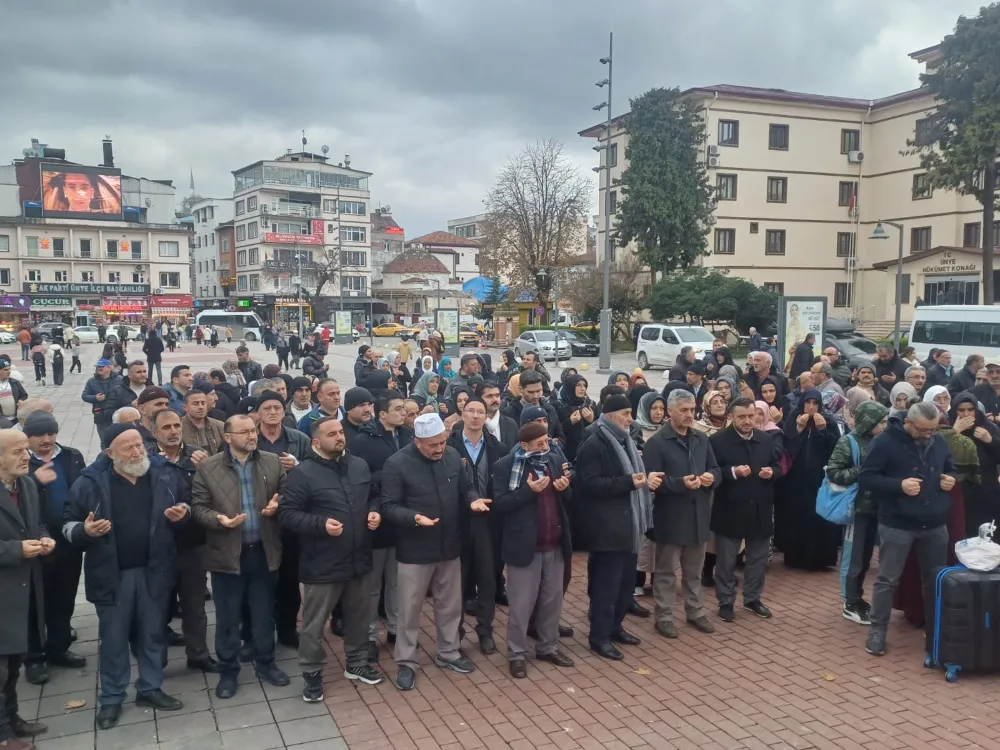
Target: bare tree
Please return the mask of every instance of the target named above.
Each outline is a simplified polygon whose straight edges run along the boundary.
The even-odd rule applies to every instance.
[[[328,282],[335,286],[342,273],[348,273],[351,268],[344,263],[344,254],[337,248],[326,248],[320,245],[294,244],[288,248],[281,248],[284,252],[275,251],[275,258],[265,260],[265,284],[273,279],[287,276],[293,279],[300,275],[299,254],[301,254],[301,273],[303,289],[307,296],[315,296],[323,293],[323,288]],[[327,295],[338,296],[340,289],[327,290]]]
[[[565,157],[561,142],[549,140],[529,145],[502,168],[493,187],[484,201],[487,215],[485,226],[486,239],[481,262],[485,273],[507,278],[513,288],[537,288],[536,275],[541,268],[551,274],[564,265],[567,257],[583,250],[586,242],[586,221],[593,184]],[[543,305],[548,302],[548,286],[538,289],[538,302]]]
[[[612,314],[613,337],[629,340],[631,336],[631,322],[634,315],[643,309],[648,292],[643,264],[633,253],[621,254],[612,264],[609,285],[609,304]],[[603,267],[592,266],[583,270],[569,273],[565,281],[560,282],[561,296],[568,301],[577,315],[596,321],[603,303]]]

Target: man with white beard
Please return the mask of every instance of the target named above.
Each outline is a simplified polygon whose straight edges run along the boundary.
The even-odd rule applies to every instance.
[[[105,730],[117,725],[130,679],[129,639],[133,631],[137,633],[138,667],[136,706],[172,712],[183,708],[180,701],[162,692],[164,653],[164,622],[168,596],[172,590],[176,552],[173,525],[188,522],[190,494],[182,472],[158,457],[150,459],[134,424],[112,424],[103,435],[107,454],[83,471],[71,489],[64,515],[63,534],[69,541],[84,548],[85,598],[97,607],[101,645],[99,660],[100,685],[97,727]]]

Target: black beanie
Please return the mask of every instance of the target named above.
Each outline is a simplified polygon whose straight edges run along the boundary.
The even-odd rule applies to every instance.
[[[284,408],[285,403],[280,394],[272,390],[265,390],[256,398],[256,410],[260,410],[264,403],[268,401],[276,401]]]

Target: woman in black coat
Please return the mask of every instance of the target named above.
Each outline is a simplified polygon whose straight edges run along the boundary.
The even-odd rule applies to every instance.
[[[587,395],[588,382],[582,375],[577,374],[568,376],[563,382],[559,399],[554,402],[566,439],[564,450],[566,456],[571,462],[575,462],[578,449],[583,439],[585,428],[595,420],[599,411],[597,406]]]
[[[725,346],[721,346],[713,352],[717,367],[716,372],[719,372],[724,365],[731,365],[736,369],[741,379],[743,378],[743,371],[735,362],[729,349]]]
[[[786,473],[778,483],[775,500],[775,545],[783,552],[786,567],[805,570],[821,570],[836,565],[843,530],[819,516],[815,509],[817,492],[825,475],[824,469],[836,443],[843,434],[842,423],[830,414],[822,412],[822,397],[819,391],[810,389],[804,392],[795,409],[786,416],[783,425]]]
[[[972,440],[976,447],[979,460],[980,484],[969,483],[964,486],[964,499],[966,530],[966,538],[977,537],[979,525],[1000,519],[1000,479],[997,474],[1000,463],[1000,428],[987,420],[985,415],[978,407],[978,401],[972,393],[966,391],[955,396],[951,403],[949,419],[956,431]]]

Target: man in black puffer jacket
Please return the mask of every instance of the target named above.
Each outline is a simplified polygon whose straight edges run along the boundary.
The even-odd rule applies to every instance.
[[[217,408],[224,412],[227,418],[232,416],[237,413],[237,407],[242,398],[239,388],[228,382],[225,373],[222,369],[212,369],[209,374],[210,380],[214,388],[218,398]]]
[[[381,682],[382,674],[367,663],[368,650],[369,576],[372,567],[371,536],[382,520],[377,508],[370,501],[371,473],[363,460],[347,453],[344,432],[339,420],[325,416],[312,425],[312,446],[315,453],[290,473],[284,487],[278,513],[281,525],[297,535],[300,543],[299,579],[303,584],[303,620],[300,632],[299,660],[304,680],[303,699],[307,702],[323,701],[324,626],[334,606],[342,599],[345,624],[344,646],[346,661],[345,677],[371,685]]]
[[[326,352],[323,348],[317,346],[302,362],[302,371],[304,376],[311,376],[315,378],[326,378],[330,367],[323,362]]]
[[[415,438],[413,443],[395,454],[385,464],[382,475],[382,513],[397,528],[398,592],[398,623],[394,658],[398,667],[396,686],[401,690],[413,690],[418,659],[418,640],[421,611],[429,586],[433,594],[438,650],[434,660],[436,665],[463,674],[474,672],[474,664],[459,652],[459,630],[462,618],[461,539],[462,515],[469,509],[479,513],[488,511],[489,500],[477,499],[475,486],[457,451],[446,444],[448,434],[438,414],[423,414],[414,421]]]

